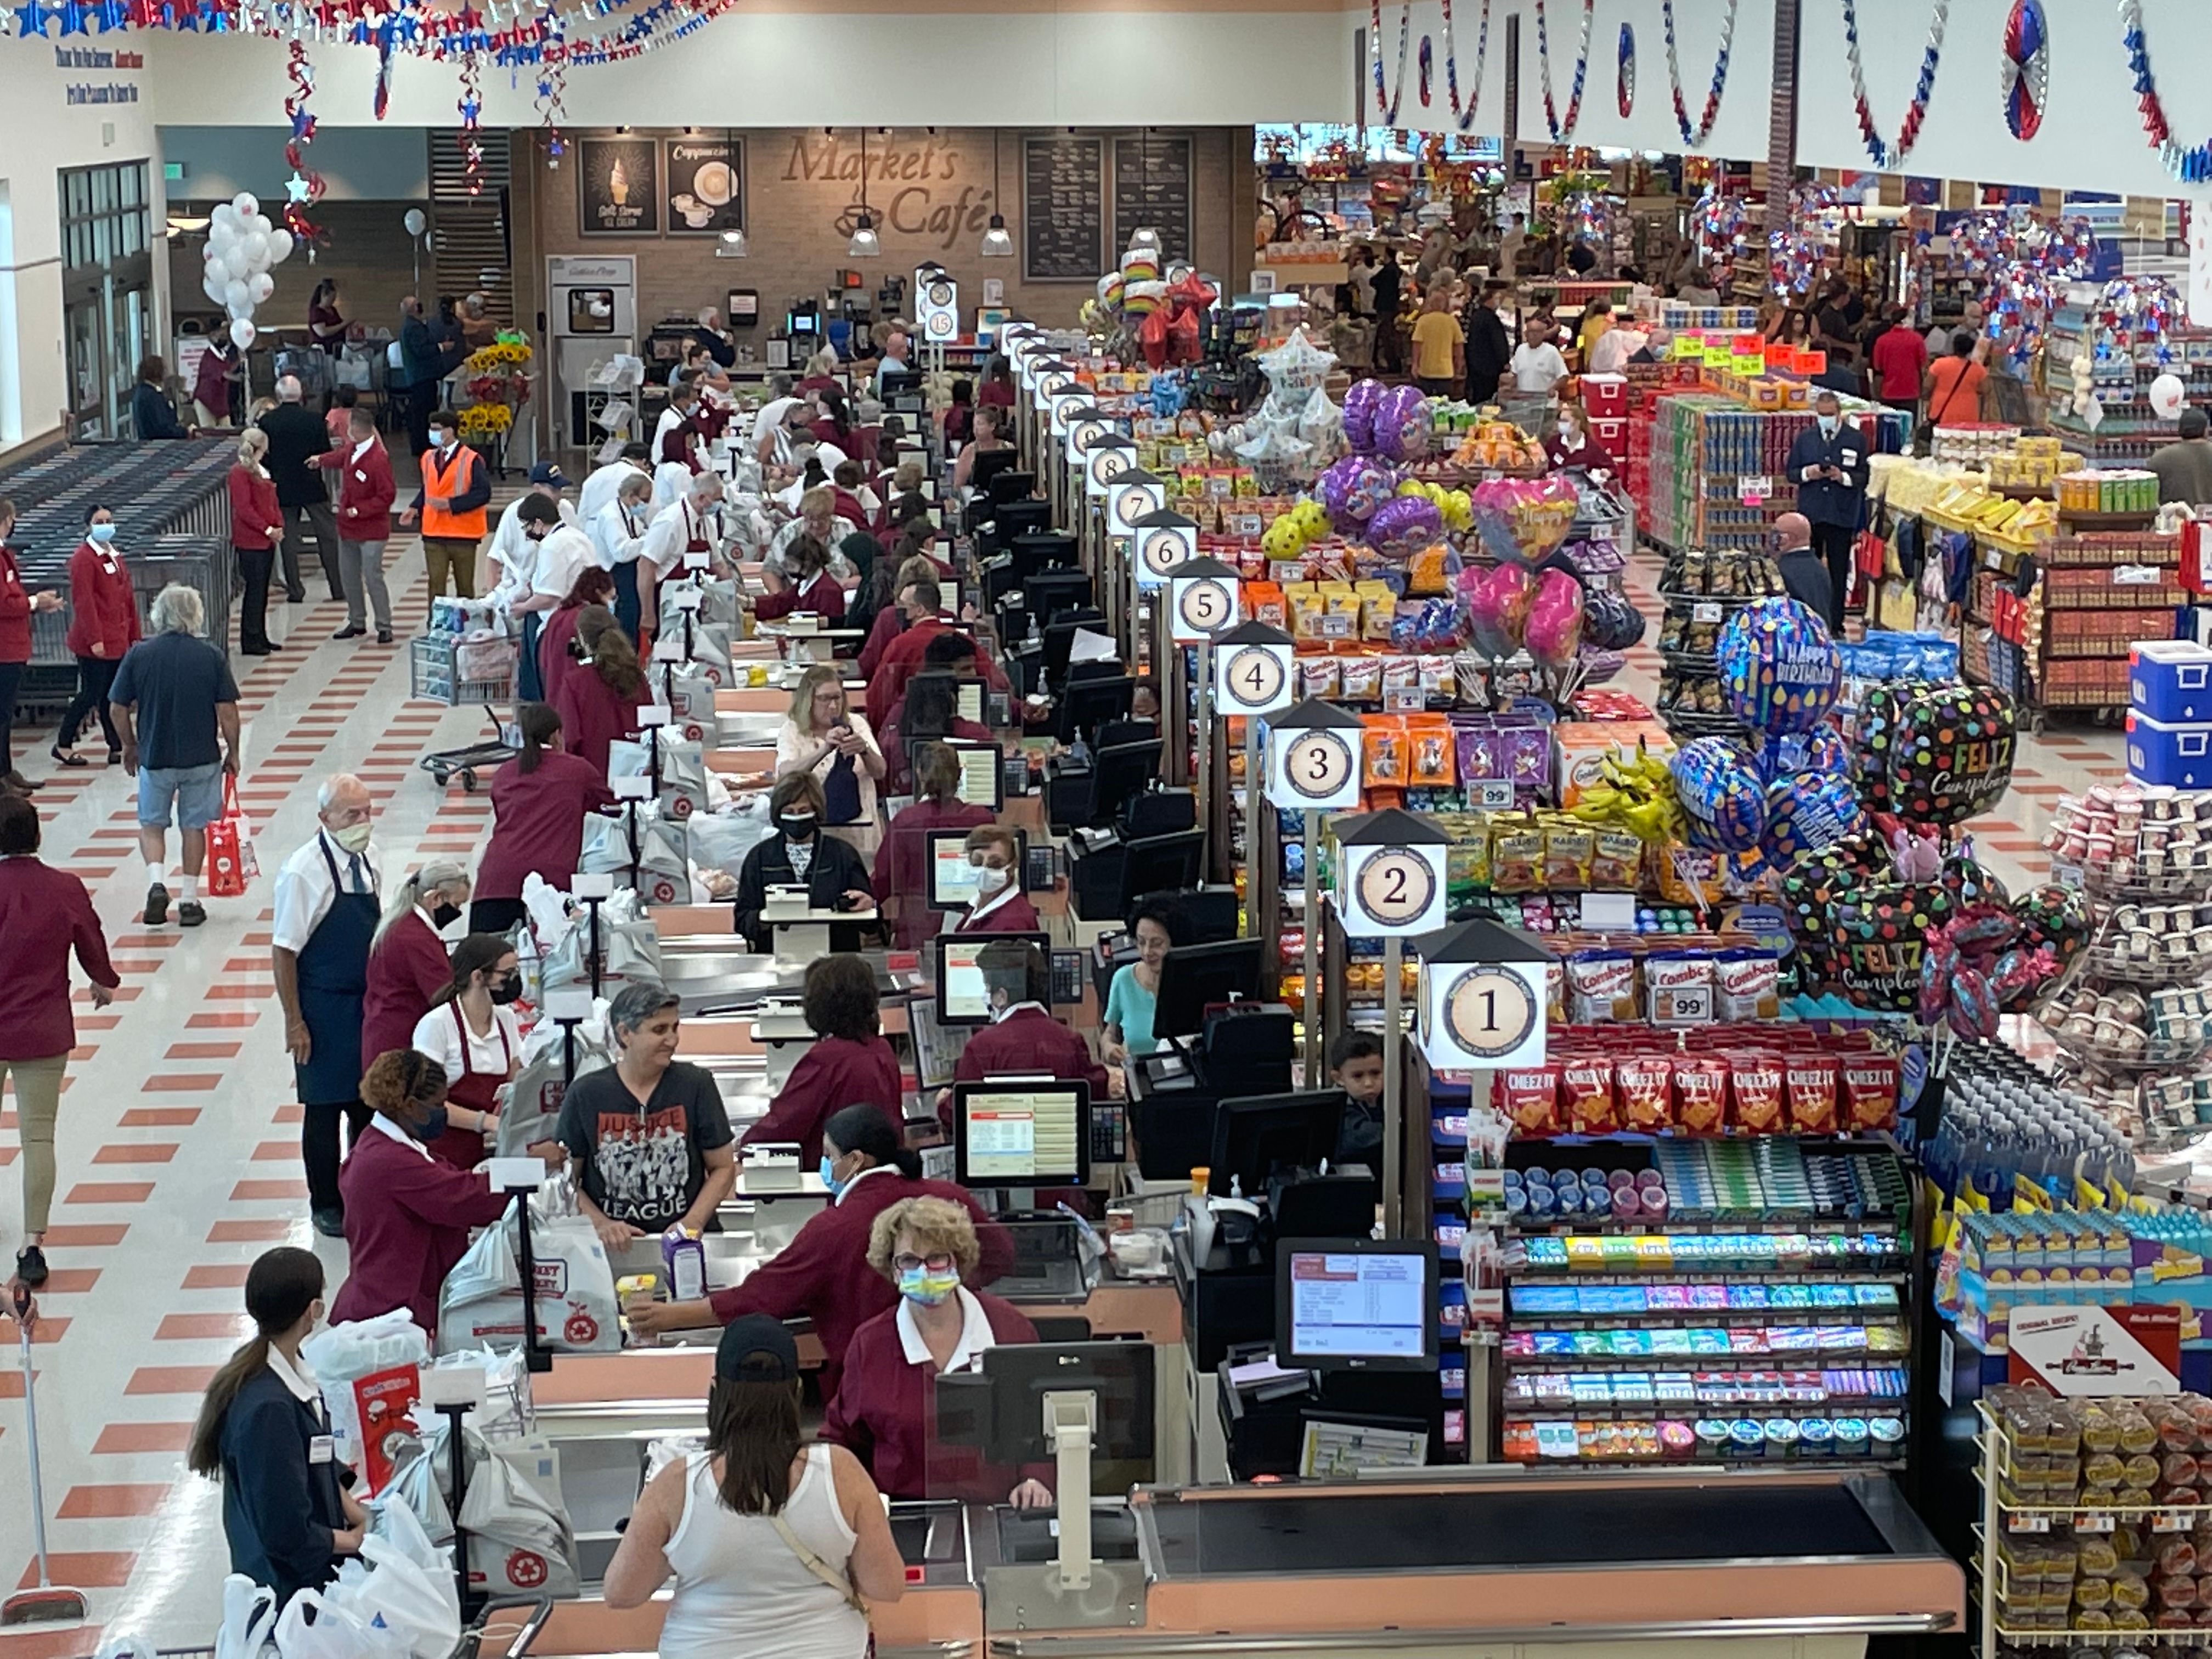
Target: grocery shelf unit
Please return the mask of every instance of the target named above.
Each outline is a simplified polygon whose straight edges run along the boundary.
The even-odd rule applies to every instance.
[[[2189,602],[2179,581],[2180,538],[2152,533],[2150,515],[2079,515],[2061,510],[2059,533],[2035,550],[2036,580],[2025,598],[2016,592],[2019,556],[1985,542],[1978,549],[1962,641],[1962,665],[1966,678],[2014,695],[2033,730],[2039,731],[2051,714],[2118,712],[2128,705],[2128,652],[2135,640],[2172,637],[2175,610]]]
[[[1914,1463],[1913,1379],[1923,1342],[1925,1219],[1917,1180],[1887,1140],[1784,1136],[1707,1140],[1626,1136],[1512,1143],[1509,1170],[1662,1169],[1672,1187],[1686,1160],[1710,1162],[1739,1198],[1656,1218],[1582,1213],[1546,1218],[1483,1211],[1528,1257],[1508,1273],[1490,1378],[1490,1456],[1575,1464],[1765,1463],[1804,1456],[1907,1468]],[[1795,1167],[1808,1158],[1837,1158],[1866,1170],[1864,1192],[1887,1195],[1850,1217],[1753,1195],[1741,1176],[1761,1159]]]
[[[2039,1590],[2030,1591],[2016,1579],[2008,1553],[2014,1540],[2050,1537],[2106,1538],[2124,1527],[2140,1530],[2153,1540],[2190,1533],[2212,1522],[2212,1503],[2147,1507],[2098,1504],[2087,1500],[2064,1504],[2022,1504],[2006,1497],[2018,1471],[2017,1452],[2002,1423],[1985,1401],[1977,1401],[1975,1445],[1980,1492],[1980,1517],[1973,1528],[1976,1545],[1970,1571],[1974,1585],[1975,1638],[1979,1659],[1996,1659],[2005,1650],[2030,1648],[2185,1646],[2212,1647],[2212,1626],[2119,1630],[2074,1628],[2081,1615],[2069,1607],[2061,1626],[2045,1626],[2039,1610],[2022,1606],[2021,1598],[2039,1599],[2051,1591],[2048,1577]]]
[[[2179,435],[2175,420],[2160,417],[2150,406],[2149,387],[2160,375],[2170,373],[2184,380],[2191,402],[2201,406],[2212,400],[2212,331],[2173,327],[2166,332],[2164,360],[2154,345],[2112,349],[2096,359],[2092,387],[2101,406],[2101,418],[2094,428],[2071,407],[2072,362],[2091,349],[2094,332],[2087,308],[2068,304],[2052,313],[2043,352],[2045,388],[2049,400],[2048,425],[2071,448],[2099,465],[2139,465],[2155,449]]]

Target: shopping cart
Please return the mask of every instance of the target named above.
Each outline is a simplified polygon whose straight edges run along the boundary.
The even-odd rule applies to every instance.
[[[514,641],[434,632],[416,637],[410,643],[410,696],[453,708],[482,703],[490,708],[513,702],[517,647]],[[465,747],[427,753],[419,763],[442,788],[457,775],[465,792],[474,792],[478,786],[477,772],[501,765],[517,754],[515,732],[493,713],[487,715],[494,737]]]

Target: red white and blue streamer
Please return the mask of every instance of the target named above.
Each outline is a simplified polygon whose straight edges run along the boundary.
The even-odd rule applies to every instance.
[[[1717,118],[1727,81],[1739,0],[1728,0],[1715,64],[1700,116],[1695,125],[1691,120],[1680,72],[1674,0],[1662,0],[1662,9],[1668,70],[1675,116],[1686,148],[1696,149],[1705,142]]]
[[[2198,183],[2212,180],[2212,142],[2185,147],[2177,142],[2158,94],[2150,61],[2140,0],[2120,0],[2119,10],[2133,84],[2146,133],[2172,177],[2180,182]]]
[[[1396,126],[1407,73],[1411,31],[1412,0],[1402,0],[1399,24],[1398,64],[1395,87],[1386,84],[1382,45],[1382,15],[1381,0],[1370,0],[1370,55],[1372,81],[1377,112],[1383,126]]]
[[[1842,0],[1849,66],[1857,124],[1869,155],[1877,169],[1889,170],[1899,166],[1916,143],[1924,120],[1939,65],[1950,0],[1935,0],[1915,91],[1893,143],[1884,143],[1876,125],[1866,86],[1861,49],[1856,0]]]
[[[1577,124],[1589,64],[1595,0],[1583,0],[1577,51],[1571,92],[1564,118],[1558,112],[1555,103],[1548,46],[1546,0],[1534,0],[1534,14],[1537,28],[1538,58],[1544,110],[1552,143],[1559,143],[1571,137]]]
[[[1632,25],[1624,21],[1620,27],[1617,48],[1616,103],[1619,115],[1625,120],[1632,116],[1634,104],[1637,75],[1636,45]]]
[[[2042,123],[2048,90],[2050,38],[2043,0],[2014,0],[2007,21],[2000,78],[2007,128],[2016,139],[2025,142],[2033,139]]]
[[[1462,132],[1473,126],[1480,101],[1490,29],[1492,0],[1482,0],[1476,54],[1471,94],[1462,106],[1458,77],[1453,0],[1440,0],[1443,27],[1444,65],[1448,97],[1458,127]]]

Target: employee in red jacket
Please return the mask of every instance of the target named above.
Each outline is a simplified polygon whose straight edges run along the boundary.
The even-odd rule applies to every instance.
[[[563,676],[553,695],[553,707],[562,724],[567,750],[605,777],[613,741],[635,738],[639,731],[638,709],[653,701],[634,644],[611,610],[596,604],[579,611],[574,638],[589,659]]]
[[[880,906],[895,915],[894,947],[909,951],[939,931],[947,913],[928,906],[928,834],[933,831],[970,829],[994,822],[989,808],[962,803],[957,797],[961,767],[952,750],[942,744],[928,744],[920,750],[914,767],[918,798],[892,817],[875,860],[872,885]]]
[[[830,553],[824,544],[810,534],[801,534],[788,545],[783,556],[791,574],[787,576],[773,565],[763,565],[763,576],[769,591],[752,604],[756,620],[779,620],[799,610],[813,613],[831,627],[842,623],[846,614],[846,597],[836,576],[830,572]]]
[[[0,783],[27,794],[40,787],[19,773],[13,762],[12,726],[18,689],[32,653],[32,616],[61,609],[61,595],[49,589],[33,593],[23,582],[15,556],[9,544],[15,517],[14,501],[0,495]]]
[[[69,560],[72,611],[65,643],[76,659],[79,678],[77,692],[64,714],[52,757],[64,767],[82,768],[88,763],[73,752],[76,736],[88,715],[97,713],[108,747],[108,765],[119,765],[122,755],[120,740],[109,712],[109,692],[122,658],[141,636],[139,613],[130,573],[115,547],[116,527],[112,512],[105,504],[94,504],[87,509],[85,538]]]
[[[939,614],[944,597],[940,585],[934,581],[917,581],[908,589],[911,598],[905,606],[908,626],[884,649],[870,681],[866,709],[872,725],[880,731],[888,723],[892,709],[912,678],[922,671],[929,640],[952,629],[952,620]],[[987,652],[977,652],[977,666],[994,689],[1004,691],[1009,688],[1004,674]]]
[[[1019,841],[1013,829],[994,823],[971,830],[964,845],[969,863],[976,869],[978,902],[957,920],[952,931],[962,933],[1033,933],[1042,930],[1040,918],[1022,888]]]
[[[0,939],[4,939],[8,969],[0,973],[0,1076],[12,1079],[21,1145],[24,1243],[17,1253],[15,1275],[33,1289],[46,1282],[48,1269],[42,1249],[56,1178],[55,1131],[66,1066],[75,1042],[68,972],[72,951],[91,981],[92,1006],[105,1008],[120,981],[108,958],[101,927],[82,880],[40,860],[40,822],[37,811],[23,796],[0,793]]]
[[[244,585],[239,635],[241,655],[268,655],[275,649],[265,631],[267,601],[276,549],[284,530],[283,510],[278,503],[275,483],[264,463],[269,438],[258,427],[248,427],[241,434],[235,460],[227,476],[232,544]]]
[[[955,1067],[955,1082],[980,1082],[996,1076],[1048,1076],[1062,1081],[1087,1083],[1095,1099],[1107,1098],[1107,1073],[1092,1056],[1084,1036],[1051,1015],[1049,966],[1044,951],[1030,940],[1010,939],[994,943],[980,951],[978,962],[992,1009],[992,1023],[970,1036]],[[951,1132],[952,1091],[940,1093],[938,1111],[949,1135]]]
[[[935,1432],[934,1383],[939,1376],[971,1370],[993,1346],[1036,1343],[1036,1329],[1010,1302],[963,1285],[976,1268],[981,1251],[972,1222],[962,1207],[931,1197],[902,1200],[875,1218],[868,1249],[868,1261],[899,1293],[896,1308],[866,1321],[855,1334],[847,1352],[846,1380],[827,1409],[821,1437],[852,1449],[884,1493],[896,1499],[951,1498],[1035,1507],[1051,1505],[1054,1494],[1039,1474],[985,1465],[977,1449],[941,1444]]]
[[[902,1085],[896,1057],[880,1032],[879,992],[873,967],[858,953],[835,953],[810,962],[803,980],[802,1012],[817,1038],[799,1058],[766,1114],[740,1139],[739,1146],[757,1143],[799,1143],[803,1168],[821,1158],[823,1125],[842,1107],[857,1103],[876,1106],[895,1121],[902,1120]]]
[[[426,863],[398,884],[374,936],[366,973],[361,1056],[365,1066],[386,1052],[410,1048],[416,1023],[445,997],[451,978],[448,953],[441,934],[461,916],[471,898],[471,884],[465,869],[456,861],[440,860]]]
[[[555,609],[547,615],[538,641],[538,664],[543,700],[550,706],[558,707],[560,687],[569,675],[586,672],[573,647],[583,610],[592,606],[607,607],[613,599],[614,586],[611,574],[594,565],[582,570]]]
[[[489,790],[493,812],[492,830],[477,869],[469,924],[471,933],[505,933],[525,918],[522,888],[530,873],[564,890],[578,866],[586,815],[614,804],[603,766],[597,768],[564,750],[565,734],[559,716],[544,703],[526,702],[516,711],[522,750],[494,774]]]
[[[446,1132],[447,1073],[440,1061],[410,1048],[380,1055],[360,1082],[362,1099],[375,1112],[368,1129],[358,1137],[339,1176],[350,1267],[328,1315],[332,1324],[369,1319],[403,1307],[423,1330],[434,1331],[441,1286],[467,1249],[471,1230],[496,1221],[512,1201],[490,1188],[485,1174],[465,1170],[433,1156],[428,1146]]]
[[[696,1301],[662,1303],[638,1297],[624,1305],[634,1329],[648,1334],[725,1324],[745,1313],[766,1313],[780,1318],[810,1317],[825,1354],[821,1391],[825,1401],[835,1400],[851,1338],[862,1323],[894,1306],[898,1293],[867,1262],[867,1248],[876,1217],[903,1199],[929,1195],[961,1206],[975,1224],[980,1246],[975,1281],[985,1285],[1002,1276],[1013,1264],[1012,1239],[963,1188],[920,1177],[920,1156],[903,1146],[890,1117],[872,1104],[855,1104],[838,1111],[824,1127],[823,1159],[833,1202],[806,1222],[782,1251],[738,1285]]]
[[[348,610],[347,627],[337,636],[341,639],[362,635],[373,609],[379,644],[392,642],[392,618],[384,565],[396,497],[396,486],[387,451],[376,432],[374,415],[366,406],[356,406],[348,417],[348,445],[325,453],[319,464],[343,471],[336,517],[339,535],[337,566]]]

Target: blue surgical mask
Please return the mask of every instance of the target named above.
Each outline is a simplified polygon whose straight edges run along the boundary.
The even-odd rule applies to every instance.
[[[410,1128],[410,1132],[417,1140],[427,1144],[435,1140],[445,1133],[448,1127],[448,1109],[443,1103],[430,1109],[425,1121]]]
[[[1818,417],[1818,426],[1825,437],[1833,438],[1840,429],[1841,421],[1839,416],[1825,416]]]
[[[112,522],[91,525],[88,530],[88,539],[97,543],[105,544],[113,541],[116,532],[116,527]]]
[[[839,1180],[833,1172],[833,1159],[826,1152],[821,1156],[819,1163],[819,1175],[825,1187],[833,1197],[841,1193],[846,1183]]]

